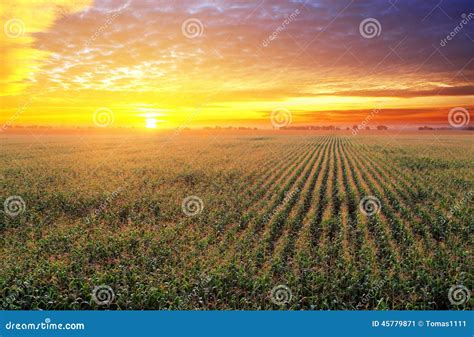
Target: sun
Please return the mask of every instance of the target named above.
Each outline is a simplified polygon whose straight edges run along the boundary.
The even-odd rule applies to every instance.
[[[146,124],[146,128],[152,129],[156,129],[157,120],[154,118],[146,118],[145,122]]]

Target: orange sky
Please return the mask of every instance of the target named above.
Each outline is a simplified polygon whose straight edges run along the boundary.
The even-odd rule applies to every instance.
[[[252,125],[272,129],[271,112],[283,113],[292,124],[338,124],[349,125],[362,122],[376,108],[373,124],[448,124],[448,112],[455,107],[462,107],[470,112],[474,104],[473,20],[444,47],[439,43],[462,19],[460,11],[473,12],[472,8],[443,8],[447,16],[420,1],[420,6],[392,9],[384,2],[365,1],[365,6],[353,1],[265,1],[261,3],[245,1],[108,1],[68,0],[46,1],[6,0],[0,6],[0,14],[3,30],[0,35],[0,102],[0,123],[10,125],[103,126],[124,126],[170,128],[221,125]],[[381,34],[368,38],[361,35],[361,21],[368,17],[378,19]]]

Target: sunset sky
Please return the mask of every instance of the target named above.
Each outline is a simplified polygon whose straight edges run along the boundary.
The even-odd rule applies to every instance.
[[[474,0],[429,1],[391,0],[352,1],[348,0],[166,1],[4,0],[0,6],[1,31],[0,36],[0,123],[14,125],[97,126],[97,113],[106,113],[111,120],[106,126],[175,128],[182,126],[195,127],[219,125],[271,127],[270,117],[273,111],[284,111],[291,115],[291,124],[348,125],[361,122],[374,109],[379,109],[375,122],[402,125],[448,125],[448,111],[459,106],[471,112],[474,104]],[[380,24],[368,28],[361,24],[366,18]]]

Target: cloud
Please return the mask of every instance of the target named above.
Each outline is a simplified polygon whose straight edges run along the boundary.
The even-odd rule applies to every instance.
[[[444,48],[438,42],[461,21],[461,14],[474,12],[472,1],[455,0],[436,6],[435,2],[399,2],[341,0],[252,2],[246,1],[129,1],[97,0],[93,3],[73,1],[50,5],[39,1],[32,5],[23,4],[1,11],[2,17],[18,17],[25,21],[25,35],[17,39],[1,38],[3,63],[0,67],[2,94],[12,97],[2,100],[7,109],[14,109],[15,97],[26,95],[25,88],[47,88],[49,93],[35,107],[35,113],[47,114],[60,109],[74,117],[98,106],[114,106],[118,123],[134,111],[137,104],[150,104],[157,109],[166,109],[174,119],[186,119],[186,113],[198,106],[205,106],[203,113],[195,118],[205,120],[214,118],[218,110],[222,119],[232,119],[242,109],[248,118],[259,118],[260,111],[273,105],[298,102],[297,110],[326,111],[340,104],[331,116],[344,109],[353,109],[349,97],[388,97],[401,99],[390,104],[404,106],[403,100],[434,96],[459,97],[461,103],[473,95],[474,65],[471,50],[474,34],[474,22],[468,25]],[[359,32],[359,23],[366,18],[375,18],[380,22],[382,31],[378,38],[365,39]],[[182,33],[182,23],[191,17],[202,22],[202,34],[197,38],[189,38]],[[261,43],[279,27],[284,27],[266,47]],[[281,25],[296,10],[300,11],[291,23]],[[336,97],[333,102],[319,98],[328,95]]]
[[[88,1],[67,0],[55,1],[46,1],[38,0],[33,2],[23,1],[8,2],[0,6],[0,15],[3,25],[0,37],[1,60],[0,65],[0,95],[10,95],[20,93],[32,84],[36,82],[35,76],[43,61],[46,60],[49,54],[45,51],[39,50],[33,46],[35,41],[34,34],[49,29],[60,16],[64,16],[87,7],[91,3]]]

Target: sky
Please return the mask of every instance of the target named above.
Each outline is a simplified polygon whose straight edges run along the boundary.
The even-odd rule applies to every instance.
[[[0,6],[0,113],[0,123],[4,125],[30,125],[162,128],[217,126],[255,126],[263,128],[305,125],[350,125],[369,120],[377,124],[400,125],[452,125],[453,113],[461,115],[461,126],[468,126],[474,103],[474,0],[370,0],[366,1],[340,0],[174,1],[140,0],[132,1],[92,0],[4,0]]]

